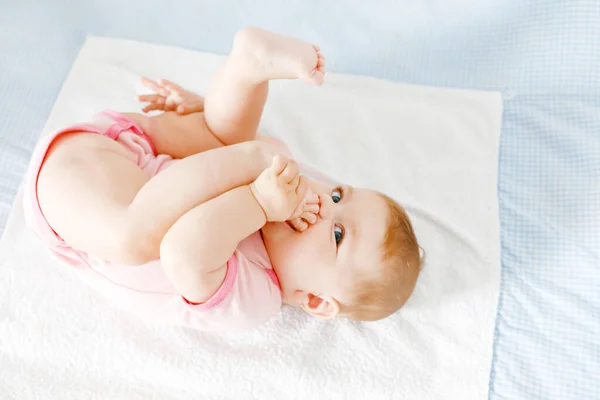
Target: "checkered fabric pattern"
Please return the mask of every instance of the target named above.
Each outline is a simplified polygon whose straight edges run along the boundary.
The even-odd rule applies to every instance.
[[[506,102],[504,129],[502,140],[499,184],[502,251],[502,278],[490,388],[491,399],[600,399],[600,384],[597,378],[600,372],[600,201],[600,98],[587,95],[523,95]]]

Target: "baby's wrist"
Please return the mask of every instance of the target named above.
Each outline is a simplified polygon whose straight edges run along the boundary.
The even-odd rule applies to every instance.
[[[260,192],[256,187],[255,182],[250,183],[248,186],[253,197],[256,203],[259,207],[263,214],[266,222],[270,222],[265,208],[264,202],[264,198],[263,200]]]

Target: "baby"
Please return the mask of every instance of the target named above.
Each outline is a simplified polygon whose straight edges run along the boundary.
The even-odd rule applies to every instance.
[[[321,318],[342,317],[359,320],[379,320],[397,311],[411,295],[420,270],[419,248],[410,221],[401,206],[384,194],[345,185],[337,186],[304,177],[282,142],[257,136],[257,129],[267,96],[269,79],[299,79],[320,86],[324,78],[324,59],[317,46],[255,28],[245,28],[237,34],[229,57],[212,82],[205,99],[166,81],[144,81],[156,94],[140,96],[140,100],[149,103],[143,111],[160,110],[165,112],[153,117],[104,111],[90,123],[71,126],[43,139],[33,155],[26,188],[25,203],[27,222],[53,254],[76,270],[82,278],[120,307],[146,317],[205,330],[244,330],[265,322],[278,311],[283,302]]]

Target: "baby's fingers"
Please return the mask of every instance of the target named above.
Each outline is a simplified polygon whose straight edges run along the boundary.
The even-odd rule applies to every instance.
[[[297,187],[296,188],[296,193],[297,197],[301,199],[304,198],[308,189],[308,185],[305,177],[304,176],[300,176],[299,182]]]
[[[293,160],[289,160],[286,167],[280,175],[286,183],[296,183],[297,185],[297,182],[293,182],[298,178],[299,174],[299,168],[297,163]]]
[[[156,93],[157,93],[163,96],[168,96],[170,92],[166,89],[160,86],[158,83],[151,80],[145,77],[141,77],[140,80],[143,86],[144,86]]]
[[[149,94],[145,95],[140,95],[138,96],[138,100],[139,102],[143,102],[159,104],[164,104],[165,100],[165,97],[161,95],[157,94]]]
[[[308,223],[302,219],[300,218],[296,218],[289,221],[290,226],[294,229],[299,232],[302,232],[308,228]]]
[[[309,196],[308,196],[306,200],[306,204],[315,204],[318,206],[320,202],[319,196],[315,193],[314,193]]]
[[[287,178],[283,178],[285,183],[285,185],[286,183],[289,190],[294,191],[297,187],[299,185],[300,175],[296,175],[291,181],[288,181]]]
[[[287,165],[289,160],[287,158],[280,155],[276,155],[275,157],[274,155],[270,168],[271,172],[276,176],[279,176],[285,169]]]
[[[304,220],[310,224],[314,224],[317,222],[317,218],[316,214],[309,212],[303,212],[300,217],[300,218]]]
[[[306,212],[316,214],[314,215],[318,214],[320,207],[319,209],[319,204],[306,203],[303,208],[303,212]]]
[[[204,101],[202,100],[200,101],[192,101],[184,103],[185,104],[178,105],[177,109],[177,113],[180,115],[184,115],[197,112],[201,112],[204,111]]]
[[[158,84],[164,87],[170,91],[170,92],[178,94],[182,94],[184,90],[183,88],[176,84],[168,80],[162,78],[157,80]]]
[[[156,110],[161,110],[161,111],[165,110],[164,108],[164,104],[161,104],[151,103],[147,105],[141,110],[145,113]]]

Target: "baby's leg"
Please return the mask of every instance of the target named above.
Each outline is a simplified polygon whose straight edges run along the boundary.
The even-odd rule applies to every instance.
[[[268,91],[268,81],[274,79],[292,79],[299,78],[313,84],[320,85],[323,81],[323,71],[324,61],[317,47],[300,40],[279,35],[256,28],[246,28],[237,33],[232,50],[225,64],[218,72],[212,82],[205,100],[205,121],[209,129],[223,144],[227,145],[255,139]]]
[[[224,65],[214,77],[203,105],[200,97],[200,111],[181,116],[173,112],[166,112],[152,118],[138,114],[127,114],[130,118],[135,119],[152,139],[157,151],[162,154],[168,154],[175,158],[182,158],[221,146],[252,140],[256,138],[257,130],[267,96],[269,79],[291,79],[300,78],[317,85],[323,82],[324,60],[318,48],[300,40],[282,36],[256,28],[246,28],[237,33],[232,50]],[[165,108],[165,98],[157,94],[143,97],[145,101],[153,102],[159,99],[163,101],[150,106],[150,110]],[[180,88],[176,87],[183,95],[168,96],[173,102],[181,101],[182,106],[191,94]],[[154,91],[159,94],[161,87],[154,82]],[[168,93],[170,89],[162,87]]]
[[[39,205],[48,224],[71,247],[111,261],[116,260],[125,264],[137,263],[121,250],[134,247],[133,243],[128,242],[130,237],[127,216],[128,206],[149,178],[132,159],[131,154],[120,144],[113,140],[94,133],[77,132],[59,136],[49,148],[37,180],[37,190]]]
[[[79,249],[111,261],[122,263],[141,263],[158,257],[161,240],[168,229],[182,216],[195,207],[231,189],[252,182],[271,161],[256,142],[242,143],[254,139],[264,104],[269,79],[301,78],[316,84],[322,82],[322,65],[316,48],[299,40],[286,38],[257,29],[246,29],[237,35],[232,53],[217,77],[205,101],[206,126],[223,143],[237,145],[217,148],[187,157],[150,179],[116,147],[120,145],[97,135],[82,135],[80,139],[73,136],[73,141],[88,141],[93,144],[77,145],[55,142],[56,154],[49,155],[40,173],[38,188],[40,205],[50,225],[68,243]],[[97,145],[111,147],[110,155],[89,148]],[[78,209],[76,218],[71,217],[64,210]]]
[[[121,264],[141,264],[159,257],[160,244],[165,233],[180,217],[193,208],[233,188],[250,183],[265,169],[272,157],[260,142],[254,141],[213,149],[180,160],[151,178],[136,164],[136,157],[120,143],[99,134],[80,132],[58,137],[49,149],[37,180],[38,201],[44,216],[51,228],[70,246],[105,260]]]

